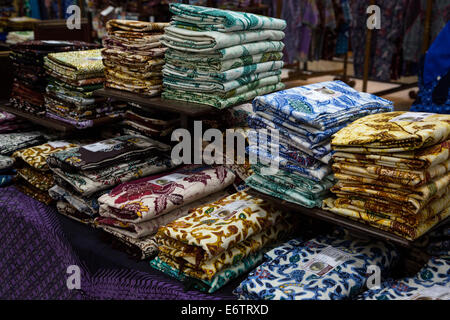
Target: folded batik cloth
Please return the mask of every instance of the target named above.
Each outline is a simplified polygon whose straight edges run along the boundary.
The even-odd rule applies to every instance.
[[[0,155],[6,156],[11,154],[18,150],[44,143],[45,138],[41,132],[35,131],[31,131],[33,132],[14,133],[0,134]]]
[[[13,182],[13,181],[15,177],[15,172],[12,170],[4,171],[0,170],[0,187],[6,186]]]
[[[281,70],[275,70],[273,71],[255,73],[233,80],[225,82],[213,79],[199,80],[191,79],[184,77],[174,77],[173,75],[165,74],[164,77],[164,86],[170,89],[190,91],[194,93],[207,93],[223,98],[231,97],[237,93],[243,93],[256,88],[273,83],[274,77],[277,81],[281,74]]]
[[[50,196],[55,200],[65,202],[69,204],[79,212],[85,215],[91,216],[95,216],[99,210],[98,197],[99,197],[109,191],[105,190],[88,197],[80,196],[56,184],[48,190]]]
[[[75,90],[71,90],[67,88],[62,87],[62,86],[51,83],[46,88],[46,92],[48,96],[56,98],[74,105],[80,107],[87,107],[93,104],[96,104],[100,102],[104,102],[105,100],[104,98],[94,97],[93,95],[93,91],[89,92],[79,92]]]
[[[53,172],[59,184],[67,185],[77,194],[84,197],[90,197],[99,192],[113,187],[119,184],[132,180],[165,171],[174,167],[173,162],[166,156],[160,155],[146,157],[142,159],[132,160],[109,165],[100,169],[83,170],[75,173],[68,172],[58,167],[52,167],[51,162],[49,165]]]
[[[212,30],[226,32],[252,30],[262,30],[267,29],[278,30],[282,30],[286,28],[286,21],[279,19],[257,15],[250,13],[238,12],[213,8],[185,4],[177,3],[170,3],[170,10],[173,15],[172,24],[180,28],[207,30]]]
[[[50,53],[45,59],[45,67],[64,77],[73,80],[81,80],[91,78],[103,77],[103,73],[104,67],[102,61],[101,49],[94,49],[96,50],[76,51],[68,52]]]
[[[186,166],[169,173],[156,175],[123,184],[113,189],[110,193],[99,198],[99,202],[101,206],[100,215],[105,215],[104,210],[108,211],[118,219],[125,222],[139,223],[145,221],[150,220],[169,212],[177,208],[197,200],[224,189],[233,183],[235,176],[231,171],[222,166],[213,167],[192,165],[194,166]]]
[[[410,277],[399,280],[390,280],[382,283],[380,287],[369,290],[360,295],[357,299],[364,300],[450,300],[450,258],[446,257],[432,257],[428,262],[414,277]]]
[[[110,165],[123,163],[127,161],[140,159],[163,152],[169,152],[170,146],[156,141],[149,138],[133,136],[121,136],[82,146],[78,148],[52,154],[47,161],[53,167],[58,167],[68,171],[90,170],[102,168]]]
[[[67,123],[78,129],[83,129],[110,124],[116,121],[120,121],[122,117],[122,113],[113,113],[94,118],[94,119],[83,120],[71,119],[65,116],[61,116],[57,114],[48,111],[44,114],[48,118]]]
[[[333,149],[337,151],[368,154],[375,153],[387,153],[409,151],[434,145],[446,141],[450,135],[450,115],[445,115],[425,113],[403,112],[391,112],[387,113],[371,115],[355,121],[351,124],[334,135],[332,142]]]
[[[265,254],[265,262],[252,271],[247,278],[234,290],[234,294],[240,299],[255,300],[340,300],[352,298],[363,290],[367,279],[367,271],[369,266],[376,266],[380,268],[382,279],[386,277],[396,261],[398,255],[394,246],[380,241],[365,240],[348,237],[321,236],[305,242],[293,239]]]
[[[159,32],[163,31],[165,27],[166,27],[170,24],[166,23],[156,23],[140,21],[124,20],[116,19],[112,19],[107,21],[106,28],[109,33],[114,33],[118,31],[122,31],[126,34],[133,36],[137,33],[141,34],[142,33],[148,33]]]
[[[296,159],[289,156],[285,157],[282,153],[274,154],[270,149],[260,148],[254,145],[250,145],[247,149],[250,159],[257,159],[262,163],[274,165],[283,170],[294,173],[306,178],[316,181],[320,182],[327,176],[331,173],[331,168],[327,165],[319,163],[313,167],[309,167],[305,166],[303,161],[297,161]]]
[[[70,204],[64,201],[58,201],[56,204],[57,211],[61,214],[69,218],[87,225],[92,225],[93,221],[92,217],[87,216],[80,212],[74,207]]]
[[[51,173],[37,170],[31,167],[25,167],[17,170],[17,175],[24,180],[37,189],[43,191],[47,191],[54,185],[54,181],[53,176]]]
[[[165,53],[166,65],[171,65],[173,69],[179,68],[182,69],[194,70],[205,73],[222,72],[222,73],[239,68],[255,64],[265,63],[271,61],[280,61],[283,57],[283,53],[278,51],[274,52],[269,52],[246,56],[220,61],[214,64],[209,64],[205,61],[206,57],[201,58],[196,55],[192,58],[192,54],[187,55],[179,50],[170,49]],[[212,57],[208,58],[212,60]]]
[[[347,217],[354,220],[365,223],[369,225],[398,235],[408,240],[414,240],[426,233],[443,220],[447,219],[450,214],[450,207],[446,207],[442,211],[435,213],[438,210],[443,206],[444,201],[448,201],[448,197],[442,197],[439,201],[429,204],[430,208],[428,212],[433,216],[415,226],[392,219],[388,216],[383,217],[372,212],[367,213],[363,210],[348,209],[345,204],[337,203],[335,199],[331,198],[325,199],[323,202],[323,209],[330,211],[341,216]],[[426,212],[421,216],[427,216]]]
[[[160,58],[155,58],[146,62],[140,63],[132,63],[126,64],[122,62],[112,58],[105,58],[103,61],[106,70],[117,73],[121,73],[128,76],[132,76],[138,79],[143,79],[156,77],[160,77],[162,74],[162,69],[164,64],[164,60]]]
[[[164,65],[163,74],[166,76],[170,76],[182,78],[186,78],[190,80],[205,81],[220,81],[225,82],[235,80],[248,75],[278,70],[283,68],[283,61],[269,61],[235,68],[221,72],[205,72],[183,67],[173,66],[170,61]]]
[[[367,199],[356,196],[340,196],[332,202],[329,200],[325,203],[329,206],[334,205],[334,210],[343,209],[350,210],[345,212],[355,211],[360,213],[362,218],[360,219],[372,222],[380,221],[380,225],[384,224],[399,229],[399,226],[405,226],[406,229],[416,227],[437,215],[450,205],[450,194],[446,193],[439,197],[435,197],[422,209],[417,212],[408,209],[401,205],[386,201],[368,198]]]
[[[14,185],[18,190],[32,198],[47,205],[49,205],[53,203],[53,199],[49,196],[47,191],[43,191],[33,186],[26,181],[22,179],[21,179],[17,181],[16,180]]]
[[[279,41],[261,41],[263,42],[258,42],[243,44],[225,48],[208,53],[197,53],[194,55],[191,53],[179,50],[169,48],[166,52],[165,57],[166,61],[170,61],[174,63],[180,64],[180,66],[191,66],[192,68],[207,71],[216,71],[220,72],[250,64],[281,59],[276,59],[274,58],[280,56],[284,46],[283,42]]]
[[[337,126],[372,113],[388,112],[393,110],[393,106],[392,102],[368,93],[360,92],[355,90],[341,81],[327,81],[289,89],[275,93],[256,98],[253,102],[254,112],[262,112],[286,119],[297,124],[304,124],[322,130]]]
[[[58,81],[63,82],[72,87],[94,86],[101,85],[105,82],[104,74],[102,72],[101,76],[82,79],[75,80],[71,79],[60,73],[58,73],[51,69],[47,69],[47,74],[54,79]]]
[[[64,141],[51,141],[44,144],[20,150],[13,153],[12,158],[19,159],[26,164],[37,170],[45,171],[49,169],[46,160],[51,154],[69,149],[78,147],[78,145],[74,144]]]
[[[157,235],[161,251],[169,255],[174,255],[182,258],[192,265],[197,266],[219,255],[238,243],[275,225],[283,219],[283,213],[270,203],[266,201],[249,195],[244,192],[239,192],[207,205],[194,209],[188,216],[178,219],[159,229]],[[228,233],[231,229],[233,233]]]
[[[2,124],[6,122],[10,122],[18,119],[17,118],[14,114],[9,113],[5,111],[0,111],[0,124]]]
[[[368,154],[344,152],[336,152],[333,157],[335,162],[341,162],[352,163],[356,165],[372,165],[388,167],[400,169],[421,170],[429,168],[445,162],[450,159],[450,139],[441,143],[425,148],[402,152],[377,154]]]
[[[125,252],[134,257],[140,260],[148,259],[156,255],[158,252],[157,242],[156,241],[155,236],[148,236],[137,239],[128,236],[117,231],[117,229],[104,226],[103,225],[102,230],[111,235],[112,239],[120,241],[124,246]]]
[[[212,94],[206,94],[191,92],[192,91],[175,90],[166,88],[161,96],[165,99],[186,101],[191,103],[204,104],[212,106],[219,109],[223,109],[235,105],[247,102],[257,96],[284,89],[284,84],[275,80],[276,84],[267,85],[255,88],[239,94],[239,89],[233,92],[232,91],[233,96],[226,98],[221,98]],[[241,86],[242,90],[247,90],[247,86]]]
[[[191,209],[211,203],[216,201],[229,195],[230,193],[226,191],[220,191],[173,210],[163,215],[156,217],[153,219],[137,223],[126,222],[119,220],[117,216],[107,210],[101,210],[101,217],[96,218],[95,222],[98,226],[102,227],[106,226],[112,229],[116,230],[116,232],[132,238],[141,238],[150,235],[155,235],[159,228],[179,218],[187,215]]]
[[[401,169],[372,165],[360,166],[352,163],[348,164],[344,162],[335,162],[332,166],[334,172],[343,174],[352,175],[366,179],[370,179],[371,183],[384,185],[389,184],[394,184],[406,186],[412,188],[427,184],[449,172],[450,160],[446,160],[445,162],[423,170],[415,170]]]
[[[4,170],[6,170],[12,168],[15,160],[11,157],[0,155],[0,172]]]
[[[331,144],[329,139],[313,144],[298,133],[276,124],[273,122],[255,114],[248,118],[250,128],[258,130],[265,129],[267,130],[268,141],[271,141],[271,136],[274,135],[278,136],[279,142],[291,148],[297,149],[319,160],[324,163],[327,163],[331,160],[332,154]]]
[[[241,31],[230,33],[223,33],[215,31],[197,31],[170,26],[170,27],[165,28],[165,33],[161,41],[164,46],[171,48],[184,51],[206,53],[225,48],[258,41],[281,41],[285,35],[283,31],[275,30]]]

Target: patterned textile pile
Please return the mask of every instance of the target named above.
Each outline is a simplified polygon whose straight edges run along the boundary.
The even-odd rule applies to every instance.
[[[224,190],[234,181],[235,175],[223,166],[214,167],[202,166],[185,166],[172,172],[156,175],[122,184],[98,199],[100,206],[100,217],[95,219],[95,223],[106,231],[117,235],[124,242],[140,250],[142,259],[157,253],[157,247],[154,236],[159,227],[163,226],[172,221],[188,214],[189,209],[209,203],[228,195]]]
[[[165,56],[165,64],[163,70],[163,98],[209,105],[220,109],[250,100],[259,95],[265,94],[282,89],[284,86],[281,82],[282,56],[285,21],[257,15],[176,3],[172,3],[169,8],[173,15],[170,27],[165,28],[165,33],[161,41],[168,49]]]
[[[11,46],[12,53],[10,55],[15,71],[15,77],[12,90],[11,101],[12,105],[18,109],[38,115],[45,115],[44,98],[45,89],[48,83],[47,76],[44,67],[44,57],[53,52],[61,52],[79,50],[84,50],[98,47],[98,45],[75,41],[71,42],[65,41],[27,41]]]
[[[426,265],[413,277],[405,278],[398,281],[389,280],[381,284],[381,288],[369,290],[358,297],[361,300],[450,300],[450,257],[432,257]]]
[[[11,156],[15,151],[37,145],[44,143],[46,141],[46,137],[44,133],[39,131],[30,131],[28,132],[17,132],[0,134],[0,155],[7,156]]]
[[[293,230],[292,216],[277,210],[275,206],[264,200],[250,196],[244,192],[239,192],[209,204],[194,209],[186,216],[174,221],[159,229],[156,237],[158,242],[160,253],[151,263],[153,267],[194,286],[199,290],[212,293],[230,281],[253,268],[262,261],[263,255],[274,242],[289,235]]]
[[[124,119],[122,122],[123,132],[126,134],[137,135],[141,135],[154,138],[160,141],[170,142],[172,132],[179,126],[179,120],[176,115],[146,108],[134,103],[129,103],[129,108],[124,115]]]
[[[110,122],[112,118],[118,118],[121,114],[112,104],[105,102],[105,98],[97,98],[93,96],[93,91],[102,87],[104,80],[104,69],[100,49],[93,50],[77,51],[58,53],[52,53],[45,57],[45,68],[47,73],[51,78],[50,82],[46,88],[45,103],[47,117],[68,123],[80,129],[82,129],[105,123]]]
[[[164,63],[164,53],[166,49],[162,47],[160,40],[163,34],[164,28],[170,25],[167,23],[156,23],[136,21],[118,20],[109,20],[106,25],[108,36],[103,39],[103,44],[105,48],[102,50],[103,62],[105,67],[106,87],[138,93],[147,96],[153,96],[157,95],[161,92],[162,84],[162,67]]]
[[[53,176],[45,160],[53,153],[66,150],[77,147],[78,145],[63,141],[51,141],[44,144],[35,146],[28,148],[19,150],[13,153],[12,156],[15,160],[15,166],[18,178],[15,184],[19,190],[33,198],[45,204],[50,204],[53,199],[49,196],[48,191],[54,184]]]
[[[334,182],[331,172],[330,161],[332,157],[332,152],[330,144],[331,136],[352,121],[368,114],[383,112],[392,110],[392,102],[367,93],[358,92],[340,81],[332,81],[313,84],[281,91],[267,95],[258,97],[253,102],[253,110],[255,114],[249,117],[249,126],[255,130],[249,134],[250,145],[248,151],[255,174],[245,181],[249,186],[263,193],[294,203],[307,207],[321,207],[322,201],[327,195]]]
[[[31,131],[32,127],[32,125],[28,122],[20,118],[19,118],[12,114],[4,111],[0,111],[0,134],[5,133],[17,132],[26,131]]]
[[[337,199],[330,198],[324,201],[324,209],[329,210],[339,215],[345,216],[393,233],[410,240],[418,238],[439,222],[450,215],[450,170],[450,150],[450,116],[446,115],[406,112],[391,112],[382,114],[368,116],[358,120],[340,131],[333,137],[332,146],[336,153],[333,156],[333,170],[338,183],[330,190],[337,195]]]
[[[308,241],[303,241],[299,239],[293,239],[266,253],[264,262],[253,271],[249,275],[234,292],[239,299],[252,300],[340,300],[353,298],[365,289],[367,278],[367,271],[369,266],[376,266],[380,268],[382,280],[386,278],[397,261],[398,255],[394,246],[378,241],[352,238],[348,235],[332,235],[330,236],[320,236]]]
[[[113,187],[121,183],[167,170],[174,167],[167,153],[171,148],[167,145],[157,142],[148,138],[128,135],[105,140],[95,143],[51,154],[47,159],[47,163],[52,171],[55,184],[49,191],[50,196],[55,200],[65,202],[71,205],[59,203],[59,212],[81,222],[92,224],[94,218],[98,215],[99,205],[97,199]]]
[[[14,159],[10,157],[0,155],[0,187],[5,186],[9,184],[13,181],[14,178],[16,173],[14,169],[13,168],[14,163]]]

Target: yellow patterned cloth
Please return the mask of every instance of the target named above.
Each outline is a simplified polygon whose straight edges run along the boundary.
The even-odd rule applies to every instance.
[[[43,170],[41,171],[49,170],[49,168],[46,161],[49,155],[54,153],[72,148],[78,147],[78,145],[62,141],[55,141],[20,150],[15,152],[12,156],[16,159],[20,159],[24,161],[28,165],[38,170]]]
[[[177,255],[192,265],[197,266],[221,254],[237,244],[275,225],[284,218],[284,214],[273,205],[265,200],[251,196],[244,192],[239,192],[203,207],[195,208],[188,216],[178,219],[159,229],[157,235],[158,243],[167,247],[171,247],[179,251]]]
[[[45,67],[56,73],[72,80],[80,80],[95,77],[99,77],[103,76],[104,67],[102,61],[101,49],[96,49],[92,50],[76,51],[68,52],[50,53],[45,59]]]
[[[178,250],[179,245],[176,241],[172,241],[163,238],[162,243],[159,247],[160,252],[159,256],[161,260],[178,269],[190,276],[198,279],[207,280],[211,280],[217,273],[226,268],[231,266],[244,258],[256,253],[266,246],[282,238],[293,230],[293,224],[282,218],[277,224],[270,228],[252,236],[245,240],[240,242],[218,255],[198,265],[190,263],[183,258],[183,253]]]
[[[411,226],[405,223],[399,222],[387,217],[383,218],[373,213],[368,213],[364,211],[350,209],[345,205],[341,203],[336,203],[336,199],[328,198],[323,201],[323,209],[328,210],[339,215],[343,216],[362,222],[364,222],[370,225],[393,233],[410,240],[415,240],[428,231],[441,221],[445,220],[450,214],[450,206],[448,206],[440,212],[421,223],[416,226]]]
[[[412,112],[390,112],[371,115],[358,119],[348,126],[342,129],[333,136],[332,145],[334,150],[355,153],[387,153],[408,151],[430,146],[446,141],[450,135],[450,115],[416,113]]]
[[[24,167],[17,171],[19,177],[20,177],[37,189],[47,192],[54,184],[53,174],[34,169],[30,167]]]

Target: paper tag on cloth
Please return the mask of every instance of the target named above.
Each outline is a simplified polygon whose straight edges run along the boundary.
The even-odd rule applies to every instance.
[[[252,205],[253,203],[247,201],[241,200],[239,200],[225,205],[216,211],[209,214],[213,217],[218,218],[224,220],[228,219],[235,214],[240,211]]]
[[[311,260],[303,265],[301,268],[306,271],[313,273],[321,277],[331,271],[336,267],[343,263],[347,260],[351,258],[350,254],[338,249],[328,246],[319,253],[313,256]]]
[[[403,114],[390,120],[389,121],[389,122],[400,121],[419,122],[422,121],[426,118],[430,116],[434,115],[434,113],[427,113],[411,112],[407,112]]]

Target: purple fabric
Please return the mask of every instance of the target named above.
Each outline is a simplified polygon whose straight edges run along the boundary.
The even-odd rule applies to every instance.
[[[185,291],[181,283],[150,268],[147,262],[143,262],[150,271],[133,270],[129,267],[115,268],[99,268],[94,271],[88,260],[82,260],[79,250],[70,241],[64,228],[73,223],[76,228],[73,232],[85,240],[90,234],[101,231],[73,222],[62,224],[64,218],[53,208],[45,205],[23,194],[12,186],[0,188],[0,249],[0,298],[7,299],[131,299],[135,300],[150,299],[190,300],[235,299],[231,294],[225,293],[212,295],[193,291]],[[105,254],[112,260],[116,259],[114,250],[106,246],[102,248],[99,244],[89,242],[85,245],[93,250],[90,254],[94,256],[98,265],[110,267],[111,263],[101,254]],[[68,276],[66,272],[69,265],[78,265],[81,270],[81,290],[69,290],[65,284]]]

